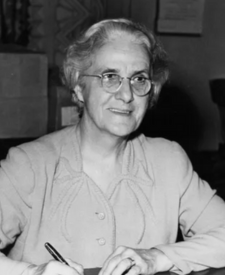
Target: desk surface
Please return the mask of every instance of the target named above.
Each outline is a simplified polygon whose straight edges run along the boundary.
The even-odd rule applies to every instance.
[[[221,268],[223,269],[210,269],[198,272],[193,272],[189,274],[191,275],[225,275],[225,268]],[[98,274],[100,270],[100,268],[94,268],[92,269],[85,269],[85,275],[98,275]],[[167,272],[163,272],[161,273],[156,273],[159,275],[169,275],[174,274],[176,273]]]

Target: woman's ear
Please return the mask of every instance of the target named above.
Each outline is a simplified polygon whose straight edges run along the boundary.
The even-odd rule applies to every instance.
[[[80,102],[84,102],[83,94],[82,91],[82,87],[81,89],[80,85],[76,85],[74,89],[74,91],[76,95],[76,96]]]
[[[156,97],[158,97],[160,93],[162,86],[162,84],[158,82],[156,82],[152,85],[154,85],[154,93]]]
[[[162,84],[158,82],[154,82],[153,81],[152,86],[149,98],[149,104],[148,108],[150,109],[157,103],[159,95],[160,95],[161,87],[162,89]]]

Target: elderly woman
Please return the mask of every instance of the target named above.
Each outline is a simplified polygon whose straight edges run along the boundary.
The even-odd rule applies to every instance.
[[[69,47],[64,64],[64,78],[67,85],[73,92],[73,99],[81,108],[81,118],[76,125],[48,135],[37,140],[11,149],[6,159],[1,162],[0,181],[0,249],[13,245],[8,255],[0,257],[0,274],[67,275],[78,275],[83,273],[84,268],[101,267],[100,275],[120,275],[126,272],[130,275],[149,274],[170,270],[182,274],[211,267],[225,267],[225,204],[206,183],[197,176],[184,152],[178,144],[159,138],[147,138],[143,135],[138,135],[137,130],[148,108],[156,101],[162,85],[166,80],[168,75],[166,55],[154,36],[143,27],[128,20],[119,19],[102,21],[94,25]],[[45,242],[49,242],[69,261],[69,266],[54,260],[44,247]],[[184,241],[176,242],[179,225],[183,233]]]

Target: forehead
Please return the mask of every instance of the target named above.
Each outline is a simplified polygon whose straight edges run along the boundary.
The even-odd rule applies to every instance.
[[[146,49],[137,40],[137,39],[127,34],[118,34],[113,37],[92,55],[92,64],[91,68],[96,70],[100,70],[106,68],[118,70],[118,71],[123,70],[148,70],[150,65],[148,55]]]

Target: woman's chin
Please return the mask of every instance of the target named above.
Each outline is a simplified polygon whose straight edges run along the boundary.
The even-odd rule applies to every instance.
[[[113,127],[110,132],[115,136],[120,137],[124,137],[124,138],[128,136],[137,129],[133,127],[129,127],[121,126],[119,127]]]

